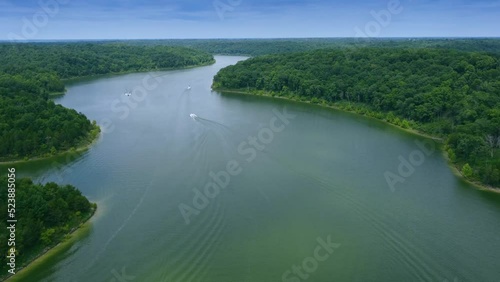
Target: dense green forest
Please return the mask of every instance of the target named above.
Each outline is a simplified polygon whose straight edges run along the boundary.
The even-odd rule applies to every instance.
[[[16,255],[16,268],[32,260],[45,249],[54,246],[63,239],[65,235],[85,221],[92,215],[96,208],[96,204],[92,204],[76,189],[71,185],[61,186],[54,183],[40,184],[35,184],[29,179],[17,179],[15,189],[15,218],[17,218],[15,243]],[[0,209],[3,215],[0,225],[1,230],[7,230],[8,209],[7,205],[8,191],[7,177],[3,176],[0,179]],[[7,260],[6,255],[11,247],[6,243],[10,232],[2,232],[0,234],[0,250],[2,254],[1,261],[2,276],[7,273]]]
[[[65,88],[62,80],[77,77],[115,73],[157,70],[205,65],[215,62],[213,57],[207,53],[182,47],[154,46],[133,46],[116,43],[30,43],[8,44],[0,44],[0,161],[4,161],[52,155],[58,152],[81,146],[95,138],[99,132],[98,126],[92,123],[82,114],[55,104],[49,98],[49,93],[64,92]]]
[[[348,57],[343,50],[320,50],[289,54],[270,55],[252,58],[221,70],[214,78],[214,88],[248,91],[258,94],[268,94],[329,105],[385,120],[402,127],[415,129],[445,139],[446,149],[450,158],[467,178],[494,186],[500,186],[500,64],[500,56],[496,54],[477,52],[465,52],[446,49],[372,47],[350,50]]]
[[[83,42],[79,43],[50,43],[0,44],[0,72],[12,75],[20,75],[24,77],[38,76],[45,77],[51,74],[57,78],[64,79],[85,76],[125,72],[133,72],[179,68],[209,64],[214,62],[213,57],[206,53],[191,49],[182,47],[158,46],[134,46],[118,43],[96,43]]]
[[[332,42],[326,41],[314,42],[304,41],[301,39],[179,39],[175,40],[141,40],[127,41],[123,42],[131,45],[152,46],[160,46],[164,45],[169,46],[183,46],[213,54],[228,55],[242,55],[253,56],[270,54],[296,52],[332,46]]]
[[[465,51],[482,51],[500,54],[500,39],[492,38],[284,38],[282,39],[178,39],[148,40],[116,41],[130,45],[149,46],[165,45],[172,46],[183,46],[215,54],[232,55],[246,55],[251,56],[308,51],[319,49],[331,48],[342,49],[347,53],[353,51],[358,48],[371,47],[390,48],[399,47],[449,49]]]

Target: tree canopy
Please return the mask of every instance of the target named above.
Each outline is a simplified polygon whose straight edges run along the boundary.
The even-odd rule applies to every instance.
[[[500,39],[492,38],[284,38],[280,39],[178,39],[144,40],[116,41],[125,44],[141,46],[153,46],[157,45],[176,46],[183,46],[215,54],[232,55],[242,55],[255,56],[273,54],[308,51],[320,49],[342,49],[344,52],[366,47],[389,48],[401,47],[408,48],[423,48],[448,49],[466,51],[479,51],[500,54]]]

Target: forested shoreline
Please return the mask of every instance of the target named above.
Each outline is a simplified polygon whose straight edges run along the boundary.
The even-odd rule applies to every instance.
[[[37,184],[26,178],[16,180],[15,184],[16,206],[16,234],[15,247],[4,243],[0,247],[0,251],[5,255],[12,246],[16,251],[16,270],[20,269],[28,264],[42,253],[61,242],[70,233],[90,218],[98,207],[93,204],[74,187],[70,185],[59,185],[55,183]],[[4,215],[3,218],[8,219],[7,209],[8,183],[6,176],[1,176],[0,181],[0,207]],[[2,255],[2,277],[6,273],[8,258]],[[1,232],[1,242],[7,242],[9,232]],[[0,225],[1,230],[7,230],[7,220],[1,220]]]
[[[62,93],[66,90],[63,80],[88,76],[128,72],[149,71],[205,65],[213,63],[214,59],[210,54],[182,47],[154,46],[133,46],[117,43],[82,43],[34,43],[0,44],[0,162],[4,162],[51,156],[69,150],[75,150],[92,142],[99,134],[99,127],[90,121],[83,114],[56,104],[48,98],[50,93]]]
[[[442,138],[450,160],[468,180],[495,187],[500,187],[500,82],[496,79],[500,78],[499,55],[481,52],[465,52],[445,49],[411,48],[381,48],[371,47],[352,50],[341,50],[329,49],[287,54],[269,55],[252,58],[221,70],[214,78],[213,89],[227,89],[258,94],[264,94],[330,106],[383,120],[406,129],[413,129],[426,134]]]

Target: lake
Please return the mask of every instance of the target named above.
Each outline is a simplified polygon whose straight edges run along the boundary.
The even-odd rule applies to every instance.
[[[212,78],[220,68],[236,63],[245,57],[216,56],[217,63],[211,66],[183,70],[129,74],[83,80],[69,84],[67,94],[56,99],[58,103],[83,113],[103,126],[103,135],[91,149],[83,153],[15,166],[21,176],[29,176],[40,182],[54,181],[75,186],[99,207],[88,231],[64,251],[42,261],[39,266],[21,274],[17,281],[258,281],[451,281],[498,281],[500,277],[500,195],[475,189],[455,176],[440,152],[439,146],[427,139],[404,132],[378,121],[317,106],[263,97],[218,93],[211,90]],[[133,90],[132,96],[123,95],[128,88]]]

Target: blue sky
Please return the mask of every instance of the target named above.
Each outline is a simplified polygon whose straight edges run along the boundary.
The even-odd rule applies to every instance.
[[[292,0],[186,0],[182,1],[164,0],[146,0],[142,1],[130,0],[90,0],[86,1],[68,0],[0,0],[0,40],[17,39],[37,40],[42,39],[133,39],[156,38],[261,38],[294,37],[357,37],[361,36],[378,37],[500,37],[500,0],[439,0],[435,1],[423,0],[310,0],[306,1]]]

